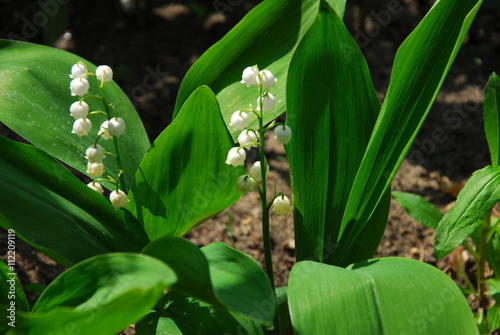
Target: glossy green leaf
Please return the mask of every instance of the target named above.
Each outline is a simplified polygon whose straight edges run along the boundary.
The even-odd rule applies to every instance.
[[[277,287],[276,290],[277,309],[277,313],[279,313],[279,319],[281,332],[284,334],[293,334],[293,329],[291,321],[288,302],[288,298],[287,287]]]
[[[220,242],[215,242],[201,249],[208,261],[210,270],[210,276],[215,295],[222,304],[229,307],[234,311],[249,317],[253,319],[269,323],[273,322],[276,306],[273,292],[268,278],[258,263],[247,255],[231,248]]]
[[[15,259],[15,248],[11,249],[7,248],[7,261],[9,266],[3,262],[0,261],[0,278],[2,285],[0,285],[0,315],[2,322],[0,322],[0,334],[5,334],[9,328],[16,327],[16,317],[17,313],[29,311],[28,304],[22,287],[16,273],[17,269]],[[13,245],[7,242],[7,247]]]
[[[143,317],[163,296],[163,292],[177,280],[175,273],[164,263],[148,256],[136,254],[118,253],[97,256],[76,265],[55,279],[42,294],[35,305],[31,314],[20,318],[19,323],[15,330],[14,334],[33,335],[45,334],[49,331],[56,333],[91,333],[95,335],[110,335],[114,334]]]
[[[270,0],[262,2],[251,11],[223,38],[203,54],[200,58],[190,69],[182,82],[176,102],[175,115],[179,112],[183,104],[195,89],[202,85],[207,85],[215,92],[220,103],[224,119],[228,124],[232,114],[237,110],[247,108],[249,104],[256,106],[258,91],[254,88],[248,88],[240,82],[242,73],[245,68],[257,64],[260,69],[270,69],[278,79],[276,87],[272,88],[271,92],[277,99],[276,110],[265,114],[264,119],[266,123],[274,119],[285,111],[286,106],[285,87],[290,58],[297,45],[317,15],[320,0]],[[345,0],[327,0],[342,18],[345,8]],[[257,119],[253,117],[252,125],[257,126]],[[233,138],[237,138],[238,132],[232,132]]]
[[[496,73],[492,73],[485,88],[484,97],[484,126],[491,157],[492,165],[499,165],[500,151],[500,78]]]
[[[500,280],[498,279],[491,279],[489,280],[488,281],[488,289],[491,295],[495,300],[498,303],[500,303]]]
[[[487,317],[488,327],[489,327],[491,332],[496,331],[494,330],[500,329],[500,303],[496,303],[488,309],[487,313]]]
[[[151,312],[143,319],[136,323],[135,327],[136,335],[166,335],[164,334],[173,335],[184,335],[179,328],[175,323],[173,319],[165,316],[160,312]]]
[[[491,210],[500,199],[500,166],[488,166],[480,170],[476,171],[466,184],[458,196],[454,206],[443,218],[440,222],[435,234],[435,254],[438,259],[442,258],[452,251],[464,241],[481,223],[487,212]]]
[[[218,304],[217,298],[215,297],[210,277],[210,273],[208,260],[198,246],[182,238],[166,236],[158,239],[150,243],[143,249],[142,253],[149,255],[161,260],[170,266],[176,273],[179,279],[178,282],[171,288],[184,294],[212,304]]]
[[[162,237],[152,242],[144,248],[143,253],[150,255],[165,262],[177,273],[179,280],[172,288],[177,291],[189,296],[216,306],[223,307],[262,322],[269,322],[273,320],[275,309],[272,292],[268,278],[259,265],[247,255],[231,248],[222,243],[213,243],[201,249],[190,242],[177,237]]]
[[[108,199],[89,188],[58,162],[40,149],[0,137],[0,194],[6,195],[0,203],[0,225],[6,229],[15,229],[17,237],[43,252],[63,265],[68,266],[95,255],[116,251],[127,251],[138,252],[149,242],[143,229],[131,214],[123,210],[115,211]]]
[[[291,270],[288,291],[291,318],[295,335],[354,334],[377,334],[381,335],[404,334],[479,334],[474,318],[466,299],[454,282],[437,268],[424,263],[409,259],[392,257],[372,260],[354,264],[346,269],[309,261],[299,262]]]
[[[221,308],[212,306],[189,297],[184,296],[174,291],[170,291],[165,296],[160,303],[157,312],[150,313],[147,317],[139,322],[136,326],[138,335],[164,334],[175,335],[179,334],[188,335],[211,335],[230,334],[253,335],[264,335],[262,328],[256,323],[239,315],[230,312]]]
[[[348,252],[341,243],[333,248],[337,240],[344,211],[352,185],[363,156],[380,107],[370,76],[366,62],[360,50],[340,18],[326,2],[322,1],[321,9],[318,16],[299,44],[291,60],[287,86],[287,124],[292,128],[293,138],[286,148],[290,163],[291,177],[294,202],[294,214],[297,260],[315,259],[321,262],[337,264],[340,255]],[[387,221],[388,208],[378,220],[370,222],[383,232]],[[380,239],[364,255],[360,255],[358,259],[351,259],[344,265],[371,257]],[[373,232],[365,237],[371,241],[375,241]],[[367,245],[360,237],[359,245]]]
[[[208,87],[204,86],[197,89],[184,105],[180,114],[156,140],[144,158],[137,172],[130,196],[131,202],[128,207],[136,216],[143,225],[150,239],[154,240],[162,236],[181,236],[196,226],[220,212],[238,200],[241,194],[236,189],[237,178],[246,173],[243,167],[236,168],[225,163],[228,151],[233,147],[233,142],[222,119],[216,98]]]
[[[389,88],[351,192],[342,221],[341,235],[348,226],[352,226],[350,231],[346,231],[346,243],[351,243],[363,228],[384,194],[389,188],[392,180],[418,132],[435,99],[444,79],[483,0],[442,0],[436,3],[414,31],[401,46],[396,55]]]
[[[71,80],[68,76],[74,63],[82,60],[94,72],[96,66],[73,54],[57,49],[18,41],[0,40],[0,121],[33,144],[81,172],[86,173],[87,163],[84,157],[86,149],[94,143],[100,125],[106,118],[102,115],[89,116],[94,126],[89,136],[80,137],[71,133],[74,120],[69,114],[69,107],[77,98],[70,95],[69,85]],[[122,90],[113,82],[108,82],[104,88],[106,102],[114,104],[117,115],[125,120],[128,132],[119,138],[125,181],[128,188],[143,156],[149,147],[149,141],[143,125],[136,111]],[[117,174],[116,165],[111,156],[105,160],[106,172],[116,178]],[[86,99],[92,110],[104,110],[104,105],[100,99]],[[100,141],[107,151],[114,152],[113,141]],[[98,94],[97,81],[90,77],[91,88],[90,93]]]
[[[443,214],[433,205],[420,196],[419,195],[405,192],[396,191],[392,191],[392,195],[403,208],[407,211],[409,215],[424,226],[432,229],[436,229],[438,225],[440,220],[443,218]]]
[[[500,227],[497,227],[491,238],[489,240],[487,245],[486,258],[489,265],[495,274],[500,274]],[[499,302],[500,300],[500,291],[499,293]]]

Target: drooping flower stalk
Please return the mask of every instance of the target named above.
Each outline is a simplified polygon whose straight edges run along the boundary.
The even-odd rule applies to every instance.
[[[102,65],[97,68],[95,73],[90,72],[87,66],[83,62],[79,62],[72,67],[69,77],[72,79],[70,83],[71,96],[80,96],[79,100],[71,104],[70,109],[70,115],[75,119],[72,132],[81,137],[89,134],[92,128],[92,123],[88,117],[94,114],[105,114],[107,119],[101,126],[93,145],[87,148],[86,152],[87,166],[87,174],[94,180],[87,185],[98,193],[103,194],[103,189],[99,181],[113,182],[116,186],[114,191],[112,191],[109,198],[112,205],[115,209],[123,208],[128,204],[128,199],[126,194],[124,174],[119,147],[118,138],[125,133],[126,126],[123,118],[117,117],[113,105],[107,103],[104,93],[103,88],[106,82],[112,81],[113,75],[112,69],[106,65]],[[118,171],[118,181],[111,177],[105,178],[101,178],[105,171],[105,167],[103,163],[106,154],[115,158]],[[104,111],[96,111],[89,113],[89,106],[85,100],[91,98],[96,98],[101,100],[104,105]],[[100,95],[92,95],[88,93],[90,86],[87,77],[94,77],[99,82],[98,84]],[[101,138],[105,140],[113,139],[114,153],[107,152],[98,142]]]
[[[265,127],[264,120],[265,113],[273,110],[276,105],[276,98],[268,91],[276,85],[277,80],[269,70],[260,71],[256,65],[244,69],[241,82],[248,87],[257,86],[259,91],[256,108],[236,111],[231,117],[230,128],[242,131],[238,137],[239,146],[231,149],[228,154],[226,163],[235,166],[243,165],[246,158],[245,148],[258,147],[260,160],[253,164],[248,174],[240,176],[237,183],[237,190],[245,194],[254,190],[258,191],[260,198],[262,213],[262,221],[263,241],[265,260],[265,269],[274,293],[275,289],[270,233],[270,219],[269,214],[271,209],[278,215],[286,215],[290,212],[291,202],[283,193],[274,194],[272,200],[268,201],[266,180],[269,173],[269,168],[265,154],[265,132],[276,124],[275,137],[279,143],[288,143],[291,138],[291,131],[289,127],[273,121],[270,126]],[[258,128],[253,130],[250,126],[250,120],[247,111],[256,115],[258,122]],[[275,321],[275,333],[280,335],[278,312]]]

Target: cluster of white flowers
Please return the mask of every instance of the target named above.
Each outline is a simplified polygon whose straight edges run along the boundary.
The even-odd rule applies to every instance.
[[[96,142],[101,138],[108,140],[114,136],[119,137],[125,133],[126,126],[124,120],[119,117],[110,117],[108,112],[100,111],[96,111],[89,113],[89,105],[85,100],[94,96],[89,95],[90,84],[88,78],[93,76],[100,81],[100,88],[103,88],[105,82],[113,81],[113,71],[108,65],[102,65],[97,68],[95,74],[89,71],[88,67],[83,62],[79,62],[72,67],[69,77],[72,79],[70,83],[71,96],[80,96],[79,100],[71,104],[70,109],[70,115],[75,119],[72,132],[81,137],[89,134],[92,129],[92,121],[88,118],[89,114],[105,114],[108,119],[101,124],[95,143],[86,149],[87,168],[87,173],[94,180],[87,185],[98,193],[103,194],[103,187],[96,179],[101,178],[105,170],[103,160],[106,156],[106,152],[104,148]],[[110,201],[114,208],[118,209],[127,205],[128,199],[125,193],[118,189],[110,193]],[[115,180],[109,179],[109,181],[116,182]]]
[[[276,98],[268,91],[276,85],[277,80],[270,70],[265,70],[259,71],[258,66],[254,65],[244,69],[241,82],[248,87],[257,86],[260,92],[257,102],[257,107],[246,110],[238,110],[232,114],[229,125],[232,129],[242,131],[238,137],[239,146],[230,149],[227,156],[226,163],[233,166],[243,166],[246,159],[246,151],[253,147],[258,147],[261,143],[259,128],[258,130],[250,128],[250,118],[247,112],[254,113],[261,121],[263,117],[263,113],[274,110],[276,105]],[[266,175],[262,178],[262,171],[261,162],[257,161],[252,166],[248,174],[240,176],[237,183],[237,189],[244,194],[254,191],[262,181],[264,184],[269,172],[269,167],[266,163]],[[281,194],[276,196],[273,202],[272,209],[277,215],[287,215],[290,210],[290,200],[285,196]],[[286,125],[278,123],[274,131],[274,136],[278,143],[287,144],[291,139],[291,129]]]

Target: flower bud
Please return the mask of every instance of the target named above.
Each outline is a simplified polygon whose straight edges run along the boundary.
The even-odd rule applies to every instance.
[[[108,121],[104,121],[101,125],[98,134],[100,136],[106,140],[112,139],[112,137],[109,133],[108,130],[108,126],[109,122]]]
[[[85,77],[85,76],[88,72],[88,70],[85,66],[84,64],[79,62],[80,63],[77,63],[72,66],[71,73],[69,76],[70,78],[75,79]]]
[[[272,73],[268,70],[259,71],[262,88],[263,90],[267,90],[266,91],[275,86],[277,80]]]
[[[87,135],[90,131],[92,127],[92,125],[91,121],[87,118],[81,118],[74,121],[72,133],[74,133],[81,137],[82,136]]]
[[[73,96],[77,96],[77,95],[81,97],[88,93],[89,87],[89,83],[87,79],[85,78],[76,78],[71,81],[70,84],[71,95]]]
[[[244,165],[244,162],[246,158],[246,152],[244,149],[237,147],[233,147],[228,153],[227,158],[225,163],[229,165],[233,165],[235,167]]]
[[[247,87],[256,86],[260,85],[259,84],[259,71],[258,67],[256,65],[249,67],[245,68],[243,72],[242,77],[241,83],[246,84]]]
[[[248,144],[258,142],[258,140],[257,136],[254,131],[250,130],[244,130],[238,137],[238,141],[241,147],[242,146],[247,146],[244,148],[249,149]],[[257,144],[254,144],[249,147],[257,147]]]
[[[109,198],[113,207],[117,210],[120,208],[122,208],[126,207],[129,201],[126,194],[121,190],[116,191],[116,190],[111,192]]]
[[[70,115],[76,119],[74,120],[81,118],[83,119],[87,117],[89,111],[89,107],[87,103],[84,101],[77,101],[73,103],[72,103],[70,107]]]
[[[276,100],[274,96],[270,93],[267,92],[263,94],[263,96],[258,98],[257,101],[257,110],[260,111],[261,105],[261,100],[263,97],[262,106],[263,112],[271,111],[275,108]]]
[[[105,65],[100,65],[102,66],[97,67],[96,72],[96,78],[102,82],[108,82],[112,80],[113,76],[113,72],[111,68],[109,66]]]
[[[104,172],[104,166],[102,162],[94,163],[88,162],[87,165],[87,172],[91,178],[101,177]]]
[[[238,111],[236,111],[236,112],[232,114],[231,119],[229,125],[231,127],[235,130],[242,130],[249,126],[250,120],[248,114],[244,112]]]
[[[107,128],[107,130],[110,136],[114,136],[119,137],[123,134],[125,133],[126,127],[124,120],[121,118],[114,117],[108,121]]]
[[[292,135],[292,132],[290,127],[286,125],[278,125],[274,130],[275,138],[278,143],[288,144],[291,139]]]
[[[103,188],[101,184],[93,181],[93,182],[88,183],[87,186],[97,192],[101,194],[103,194]]]
[[[243,175],[239,177],[237,183],[237,191],[242,192],[240,193],[246,194],[253,191],[254,190],[254,186],[252,182],[250,177],[247,175]]]
[[[290,201],[287,196],[282,195],[284,196],[279,196],[273,201],[272,210],[278,215],[287,215],[290,211]]]
[[[97,144],[98,145],[93,145],[87,148],[86,153],[86,159],[91,163],[97,163],[101,162],[105,158],[104,149],[101,145]]]
[[[250,169],[250,175],[254,180],[258,182],[262,181],[261,172],[261,163],[262,162],[258,161],[254,163]],[[269,165],[267,165],[266,168],[266,179],[269,172]]]

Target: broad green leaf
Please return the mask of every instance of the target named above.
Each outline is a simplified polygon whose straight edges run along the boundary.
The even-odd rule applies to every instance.
[[[285,86],[290,58],[297,45],[317,15],[320,0],[273,0],[263,2],[251,11],[223,38],[204,53],[200,58],[190,69],[182,82],[176,102],[175,115],[179,113],[182,106],[194,90],[203,85],[208,85],[215,93],[220,104],[224,119],[228,125],[231,115],[237,110],[246,108],[251,104],[255,106],[258,95],[258,91],[254,88],[248,88],[240,82],[243,70],[249,66],[258,65],[260,69],[270,69],[278,79],[276,87],[272,88],[271,92],[277,99],[276,110],[266,113],[264,119],[266,123],[274,119],[285,111],[286,105]],[[343,17],[345,6],[345,0],[328,0],[339,16]],[[257,119],[253,117],[252,126],[257,126]],[[237,132],[232,132],[233,138],[237,137]]]
[[[287,287],[277,287],[276,290],[277,309],[277,313],[279,313],[279,319],[281,332],[284,334],[292,334],[293,330],[291,322],[289,309],[287,291]]]
[[[186,295],[216,306],[222,307],[262,322],[272,322],[275,309],[274,299],[268,278],[258,264],[249,256],[231,248],[222,243],[214,243],[201,249],[190,242],[177,237],[162,237],[152,242],[144,248],[143,252],[163,261],[175,271],[179,279],[172,289]]]
[[[484,96],[484,127],[491,157],[492,165],[499,165],[500,149],[500,78],[496,73],[492,73],[485,89]]]
[[[149,255],[161,260],[170,266],[176,273],[179,279],[177,283],[171,288],[184,294],[212,304],[218,304],[212,287],[208,260],[198,246],[182,238],[166,236],[158,239],[150,243],[143,249],[142,253]]]
[[[256,320],[271,323],[273,321],[276,308],[275,298],[268,278],[263,271],[258,263],[247,255],[231,248],[220,242],[216,242],[202,248],[201,249],[209,262],[210,276],[215,295],[220,302],[234,311]]]
[[[15,229],[17,237],[43,252],[63,265],[68,266],[95,255],[116,251],[125,251],[138,252],[149,242],[143,229],[131,214],[123,210],[115,211],[108,199],[89,188],[58,162],[40,149],[0,137],[0,193],[5,195],[0,203],[0,226],[6,229]]]
[[[49,331],[56,333],[72,333],[89,332],[95,335],[109,335],[114,334],[143,317],[161,298],[165,289],[169,288],[177,279],[175,273],[166,265],[160,261],[145,255],[120,253],[97,256],[80,263],[65,272],[54,280],[42,294],[35,305],[31,314],[20,318],[19,323],[16,327],[14,334],[32,335],[45,334]]]
[[[435,254],[438,259],[442,258],[452,251],[464,241],[481,223],[487,212],[491,210],[500,199],[500,166],[488,166],[475,172],[458,195],[457,200],[454,206],[443,218],[440,222],[435,234]]]
[[[173,335],[184,335],[179,328],[178,328],[173,319],[163,316],[161,312],[151,312],[143,319],[136,323],[135,327],[136,335],[166,335],[164,334]]]
[[[84,157],[86,149],[94,143],[100,125],[106,118],[102,115],[90,115],[93,125],[93,129],[88,136],[80,137],[71,133],[74,120],[69,114],[69,106],[78,99],[70,95],[69,85],[71,80],[68,76],[74,63],[82,61],[94,72],[96,66],[76,55],[57,49],[18,41],[0,40],[0,121],[33,144],[53,156],[80,171],[86,173],[87,163]],[[128,188],[143,156],[149,147],[149,141],[143,125],[136,111],[122,90],[113,82],[107,82],[104,88],[106,102],[114,105],[117,115],[125,120],[127,127],[127,133],[119,138],[125,181]],[[116,179],[117,173],[116,165],[112,156],[105,159],[106,172]],[[86,99],[92,111],[105,109],[101,99]],[[115,152],[113,142],[100,140],[99,144],[103,145],[107,151]],[[97,81],[92,77],[88,80],[91,84],[90,94],[98,94]]]
[[[413,32],[400,47],[396,55],[388,91],[350,194],[342,221],[341,235],[348,226],[352,226],[351,230],[346,232],[346,243],[351,243],[363,228],[384,194],[389,188],[393,178],[410,147],[432,105],[446,75],[483,0],[442,0],[436,3]]]
[[[309,261],[299,262],[291,270],[288,291],[291,318],[295,335],[354,334],[378,334],[382,335],[405,334],[479,334],[474,318],[466,299],[454,282],[437,268],[424,263],[409,259],[391,257],[371,260],[354,264],[346,269]]]
[[[488,327],[489,327],[491,332],[492,332],[500,328],[500,303],[497,302],[497,303],[490,307],[487,312],[487,317]]]
[[[186,102],[178,117],[161,133],[145,156],[137,172],[130,196],[131,202],[128,207],[136,216],[143,225],[150,239],[154,240],[162,236],[181,236],[190,230],[223,210],[239,199],[241,193],[236,190],[237,177],[246,173],[243,167],[236,168],[225,163],[228,152],[234,144],[222,119],[216,97],[208,87],[204,86],[197,89]]]
[[[497,274],[497,277],[500,277],[500,227],[497,227],[495,232],[489,240],[487,246],[487,251],[486,258],[490,267],[491,267],[494,273]],[[499,293],[499,302],[500,300],[500,291]]]
[[[189,297],[184,296],[174,291],[170,291],[164,296],[157,309],[159,311],[148,314],[146,318],[140,321],[136,326],[138,335],[164,334],[202,335],[236,334],[247,335],[264,335],[262,328],[256,323],[239,315],[230,312],[221,308],[212,306]]]
[[[0,315],[2,322],[0,322],[0,334],[4,334],[12,327],[16,327],[16,317],[17,313],[29,311],[28,303],[19,280],[15,272],[17,271],[15,260],[15,249],[11,249],[7,248],[7,261],[9,266],[3,262],[0,261],[0,278],[2,285],[0,285]],[[7,247],[13,245],[7,242]]]
[[[392,195],[403,208],[407,211],[409,215],[424,226],[432,229],[436,229],[438,225],[440,220],[443,218],[443,214],[435,207],[430,203],[420,196],[416,194],[409,193],[397,191],[392,191]]]
[[[326,2],[321,1],[321,9],[316,19],[299,44],[291,60],[287,86],[287,124],[292,128],[293,138],[286,148],[290,163],[291,178],[294,201],[294,214],[297,260],[314,259],[318,261],[337,264],[342,255],[350,252],[341,243],[334,247],[339,235],[340,225],[351,188],[363,156],[380,107],[365,59],[340,18]],[[369,223],[378,227],[383,231],[387,221],[388,209],[379,218]],[[375,249],[370,248],[365,254],[360,255],[358,259],[351,259],[344,265],[371,257]],[[375,240],[372,232],[366,238],[371,241]],[[358,246],[367,244],[360,239]],[[376,248],[379,240],[374,243]]]
[[[498,303],[500,303],[500,280],[498,279],[491,279],[489,280],[488,281],[488,288],[491,295],[495,300]]]

